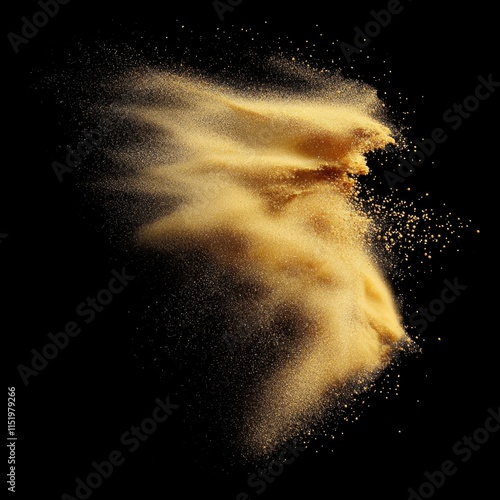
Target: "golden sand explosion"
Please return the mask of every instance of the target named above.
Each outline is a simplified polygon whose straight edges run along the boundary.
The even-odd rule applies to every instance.
[[[174,206],[139,230],[140,245],[173,249],[186,254],[195,249],[204,251],[217,265],[259,285],[264,292],[255,297],[268,312],[287,304],[301,317],[301,332],[293,337],[294,354],[278,361],[259,387],[257,400],[245,406],[244,444],[258,453],[268,450],[294,435],[324,411],[326,398],[350,382],[363,385],[388,365],[396,352],[409,344],[394,298],[368,243],[371,220],[356,204],[356,177],[368,173],[365,154],[393,143],[390,129],[381,122],[381,104],[373,89],[335,77],[326,77],[324,85],[305,92],[239,90],[200,78],[172,72],[148,72],[130,80],[128,87],[148,96],[147,102],[131,103],[116,108],[129,119],[152,126],[162,140],[152,143],[154,154],[144,159],[135,179],[141,190],[170,199]],[[263,335],[275,336],[272,321]]]

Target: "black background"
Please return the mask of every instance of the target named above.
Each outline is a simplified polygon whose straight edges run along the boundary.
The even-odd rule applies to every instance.
[[[239,491],[248,491],[252,498],[365,498],[373,495],[389,499],[406,499],[409,487],[418,488],[425,471],[436,471],[445,459],[454,459],[459,469],[434,496],[453,499],[462,494],[485,499],[496,482],[493,473],[498,469],[498,435],[494,435],[467,463],[461,463],[451,450],[456,442],[485,423],[488,408],[498,406],[496,337],[497,253],[492,240],[497,206],[497,95],[492,95],[437,151],[432,160],[416,172],[396,195],[406,200],[427,192],[426,206],[472,222],[482,235],[472,237],[469,231],[412,283],[411,304],[416,308],[439,296],[444,280],[457,277],[469,287],[422,335],[422,355],[405,359],[395,372],[400,374],[398,397],[373,394],[359,421],[342,426],[335,440],[312,446],[259,496],[245,482],[255,465],[211,467],[202,443],[192,437],[188,413],[189,397],[182,389],[180,377],[162,378],[142,360],[134,346],[137,333],[131,316],[146,284],[131,266],[135,281],[25,388],[16,368],[30,362],[32,348],[40,349],[47,341],[46,333],[58,331],[75,318],[75,306],[108,284],[111,269],[124,267],[131,257],[107,234],[102,221],[71,175],[59,184],[50,165],[82,128],[80,110],[74,100],[58,97],[74,85],[68,74],[86,73],[87,82],[92,79],[92,50],[100,41],[124,47],[126,43],[155,61],[154,41],[176,36],[181,25],[210,39],[218,28],[226,32],[213,55],[224,59],[224,43],[234,52],[232,35],[242,28],[261,29],[263,41],[289,36],[300,49],[317,40],[317,65],[339,66],[347,76],[359,76],[382,91],[395,116],[408,111],[409,138],[425,137],[442,123],[442,112],[474,92],[478,75],[500,77],[495,61],[494,13],[480,4],[442,6],[430,1],[406,2],[404,11],[375,39],[365,53],[354,55],[351,69],[337,47],[328,53],[323,49],[334,40],[352,42],[355,26],[363,27],[370,18],[370,9],[385,9],[386,1],[343,4],[332,2],[289,3],[245,0],[221,22],[210,2],[102,2],[73,0],[15,55],[5,34],[20,31],[21,17],[39,10],[34,0],[3,6],[5,59],[4,88],[5,117],[1,190],[2,214],[0,232],[9,235],[0,242],[3,295],[2,329],[7,340],[7,385],[17,387],[17,495],[22,498],[60,498],[63,493],[74,495],[75,479],[89,474],[92,460],[103,461],[114,449],[123,449],[119,436],[151,414],[155,398],[168,395],[181,407],[93,493],[91,498],[120,498],[128,494],[143,498],[205,498],[234,499]],[[65,73],[65,80],[48,85],[45,77]],[[174,51],[191,39],[181,34]],[[79,61],[86,53],[91,62]]]

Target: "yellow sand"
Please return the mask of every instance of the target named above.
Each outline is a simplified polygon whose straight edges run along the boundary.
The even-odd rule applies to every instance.
[[[140,243],[158,246],[175,244],[179,249],[202,248],[221,266],[229,267],[243,277],[257,279],[267,292],[266,304],[291,304],[309,324],[301,334],[294,359],[280,360],[273,375],[265,383],[258,403],[247,411],[245,443],[256,450],[270,449],[283,439],[291,437],[303,421],[310,421],[322,411],[326,396],[346,382],[368,380],[390,361],[392,352],[403,343],[408,342],[393,296],[367,245],[368,217],[354,206],[354,177],[368,172],[364,154],[394,142],[387,127],[377,118],[380,105],[373,90],[336,78],[308,93],[238,91],[197,78],[166,72],[151,72],[132,81],[131,86],[154,97],[151,104],[127,106],[128,115],[155,127],[164,139],[164,150],[159,146],[156,163],[140,171],[139,183],[156,194],[161,193],[176,201],[176,208],[140,229]]]

